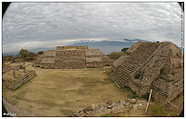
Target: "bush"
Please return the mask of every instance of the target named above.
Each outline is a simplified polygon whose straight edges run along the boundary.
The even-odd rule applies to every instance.
[[[129,48],[122,48],[121,50],[122,52],[126,52]]]
[[[44,53],[43,51],[39,51],[40,52],[36,53],[40,55]]]

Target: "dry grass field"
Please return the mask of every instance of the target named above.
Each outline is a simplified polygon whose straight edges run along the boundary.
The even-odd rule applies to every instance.
[[[12,104],[17,107],[21,110],[27,110],[30,114],[38,116],[70,116],[74,112],[83,108],[89,105],[103,103],[110,100],[113,101],[117,101],[121,99],[125,99],[127,97],[127,93],[122,90],[118,89],[108,78],[107,74],[103,68],[78,69],[71,70],[50,69],[45,69],[35,68],[38,76],[33,79],[29,82],[25,84],[21,87],[14,91],[9,90],[5,88],[3,90],[3,94],[6,99]],[[30,116],[29,114],[25,116]],[[22,115],[17,115],[20,116]]]

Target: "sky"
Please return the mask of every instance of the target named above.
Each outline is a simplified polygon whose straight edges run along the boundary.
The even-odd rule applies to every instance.
[[[174,43],[180,47],[182,38],[181,34],[182,16],[182,11],[178,3],[171,2],[169,3],[12,3],[7,10],[4,16],[3,21],[3,52],[12,52],[20,50],[22,48],[30,49],[43,48],[49,48],[54,47],[57,45],[69,45],[75,42],[92,41],[92,42],[107,41],[121,41],[125,38],[132,39],[136,38],[149,41],[170,41]]]

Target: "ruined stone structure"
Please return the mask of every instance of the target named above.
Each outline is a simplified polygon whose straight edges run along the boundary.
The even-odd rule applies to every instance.
[[[13,68],[10,70],[4,73],[3,74],[3,85],[10,89],[14,90],[20,87],[24,84],[28,82],[28,81],[32,79],[36,76],[36,72],[33,70],[26,70],[25,68],[21,69],[18,67],[14,67],[16,68]]]
[[[5,64],[6,63],[3,63],[2,72],[5,73],[11,70],[11,67],[10,66]]]
[[[102,67],[106,65],[110,65],[112,62],[109,58],[102,53],[99,49],[90,49],[86,46],[58,46],[57,45],[56,50],[45,51],[43,55],[39,56],[38,60],[36,61],[35,65],[44,68],[51,68],[68,69],[74,69],[90,67]]]
[[[181,98],[183,98],[183,59],[181,49],[172,43],[168,42],[162,42],[158,43],[150,42],[139,42],[135,44],[129,49],[128,50],[128,55],[122,56],[117,60],[113,63],[113,67],[112,80],[120,87],[127,87],[131,88],[138,96],[148,95],[149,94],[151,88],[153,91],[152,96],[154,101],[159,102],[170,105],[173,107],[179,109],[176,111],[180,112],[182,110],[183,106],[183,101],[180,102]]]

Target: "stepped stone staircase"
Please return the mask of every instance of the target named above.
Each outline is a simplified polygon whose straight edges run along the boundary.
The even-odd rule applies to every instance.
[[[183,64],[182,60],[183,56],[180,48],[178,48],[175,44],[168,42],[154,43],[150,42],[152,43],[143,42],[145,43],[135,44],[135,47],[130,48],[126,57],[121,57],[114,63],[117,65],[113,65],[113,69],[112,78],[111,78],[120,88],[127,87],[128,87],[133,91],[139,96],[142,96],[148,94],[151,88],[153,91],[152,96],[155,101],[156,99],[156,102],[160,101],[160,103],[174,105],[179,105],[173,107],[178,107],[178,112],[182,109],[183,103],[177,100],[183,97],[183,76],[182,78],[183,72]],[[163,102],[161,101],[164,100]]]
[[[29,71],[26,72],[28,73],[25,73],[23,77],[21,77],[18,79],[15,78],[10,80],[4,80],[4,83],[7,88],[14,90],[20,87],[24,84],[31,80],[32,79],[36,76],[36,72],[33,70]]]
[[[155,53],[155,51],[159,45],[154,43],[155,44],[149,43],[151,44],[148,43],[144,44],[136,50],[131,54],[130,53],[128,58],[127,56],[124,60],[123,58],[123,63],[115,69],[116,75],[117,73],[117,78],[114,78],[113,81],[119,85],[121,87],[127,86],[128,84],[128,80],[132,79],[131,78],[131,74],[134,74],[132,73],[137,72],[139,67],[142,66],[143,68],[144,61],[145,63],[150,56],[151,58],[154,51]],[[147,50],[148,49],[150,50]]]

